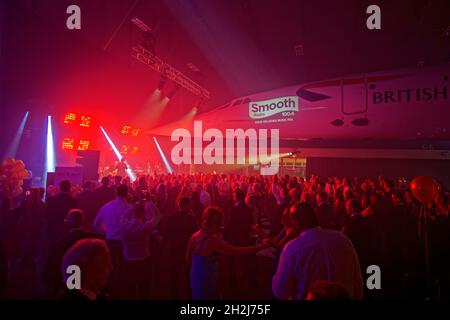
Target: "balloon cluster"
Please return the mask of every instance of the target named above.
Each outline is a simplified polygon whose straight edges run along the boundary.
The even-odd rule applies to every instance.
[[[0,165],[0,196],[10,196],[15,197],[23,193],[23,189],[22,188],[23,180],[28,177],[29,174],[25,167],[24,163],[20,160],[16,160],[12,158],[8,157],[3,160]]]
[[[432,203],[436,197],[440,192],[441,188],[439,183],[432,178],[427,176],[418,176],[412,180],[410,185],[411,191],[417,200],[419,201],[424,205],[428,205]]]

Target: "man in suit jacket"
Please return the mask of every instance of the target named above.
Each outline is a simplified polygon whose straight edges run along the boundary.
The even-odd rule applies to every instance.
[[[251,240],[251,234],[253,219],[253,214],[251,208],[245,204],[245,194],[242,190],[238,189],[233,193],[234,206],[231,208],[226,220],[224,232],[224,240],[233,245],[238,246],[248,246],[252,245]],[[229,287],[227,291],[230,295],[238,299],[253,298],[247,294],[253,294],[250,288],[255,288],[256,279],[254,271],[256,261],[254,256],[226,256],[228,275],[226,283]],[[249,287],[244,286],[248,283]]]
[[[188,242],[191,236],[198,230],[197,219],[194,215],[191,208],[191,201],[189,197],[182,197],[178,202],[179,211],[174,214],[168,215],[163,217],[160,224],[160,230],[163,238],[166,262],[166,267],[169,271],[170,278],[168,279],[169,299],[187,299],[186,290],[188,284],[184,282],[188,277],[187,272],[188,266],[185,265],[185,258]]]
[[[338,229],[337,226],[336,220],[333,214],[333,210],[332,208],[328,203],[328,196],[326,192],[322,192],[318,194],[317,193],[316,200],[318,204],[318,205],[316,209],[316,215],[319,222],[320,227],[324,228],[325,229]]]
[[[48,198],[46,204],[46,215],[48,222],[48,228],[50,243],[52,244],[63,237],[67,232],[67,226],[65,223],[65,219],[70,209],[77,208],[77,200],[71,196],[71,183],[68,179],[60,182],[60,192],[58,195]]]
[[[361,215],[362,210],[362,206],[359,200],[353,199],[348,201],[346,207],[351,219],[343,229],[343,232],[352,242],[360,261],[360,265],[363,273],[365,275],[367,266],[369,266],[374,258],[375,254],[374,240],[373,231],[369,222],[366,218]]]
[[[251,240],[250,236],[253,220],[253,216],[252,211],[250,207],[246,205],[245,200],[245,193],[241,190],[236,190],[234,193],[234,199],[235,205],[231,209],[227,217],[227,220],[225,224],[224,235],[224,240],[233,245],[238,246],[247,246],[251,245]]]
[[[77,196],[78,202],[78,206],[83,212],[83,228],[90,231],[94,232],[95,231],[92,226],[94,220],[97,213],[96,200],[95,195],[93,190],[94,188],[94,183],[91,181],[86,181],[83,185],[83,191]]]
[[[101,181],[102,186],[98,188],[94,191],[95,206],[95,214],[97,214],[102,207],[107,203],[114,200],[116,196],[116,192],[114,188],[110,187],[110,181],[109,177],[103,177]]]
[[[67,215],[66,222],[70,230],[67,235],[56,242],[50,249],[49,255],[45,266],[42,272],[42,280],[56,293],[65,287],[62,278],[60,270],[63,257],[70,247],[75,244],[79,240],[89,238],[100,238],[97,234],[90,232],[83,228],[84,215],[82,210],[77,209],[71,209]]]

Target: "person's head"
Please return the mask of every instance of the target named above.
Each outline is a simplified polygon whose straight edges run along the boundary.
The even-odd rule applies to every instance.
[[[380,203],[380,195],[374,192],[370,196],[370,205],[373,207],[378,207]]]
[[[200,202],[200,196],[199,192],[195,191],[193,191],[192,193],[191,191],[190,198],[192,201],[193,202],[197,203]]]
[[[400,205],[404,203],[404,200],[403,196],[400,192],[396,191],[395,191],[391,193],[391,199],[394,206]]]
[[[338,284],[334,282],[321,280],[322,281],[317,281],[309,288],[306,300],[351,300],[350,296],[344,288]]]
[[[146,186],[147,186],[146,178],[145,176],[141,176],[138,181],[139,186],[145,187]]]
[[[71,230],[72,229],[81,228],[83,223],[84,215],[83,211],[79,209],[71,209],[68,213],[66,217],[65,221]]]
[[[117,187],[116,192],[118,198],[126,198],[128,195],[128,186],[124,184],[122,184]]]
[[[92,191],[93,187],[93,183],[90,181],[88,180],[84,182],[82,186],[83,190],[86,191]]]
[[[389,191],[393,189],[394,187],[394,182],[390,180],[384,179],[383,182],[383,187],[385,191]]]
[[[316,195],[316,200],[317,204],[326,203],[328,198],[328,196],[326,192],[321,192]]]
[[[112,269],[111,258],[107,244],[104,240],[96,239],[83,239],[78,241],[67,251],[62,260],[61,270],[65,283],[71,274],[68,270],[68,267],[74,265],[79,267],[81,272],[81,288],[87,289],[97,293],[107,284],[108,277]]]
[[[233,194],[233,198],[235,203],[237,203],[241,202],[241,203],[245,201],[245,192],[240,189],[235,189],[235,190]]]
[[[71,182],[68,180],[65,180],[61,181],[59,185],[60,189],[60,192],[65,193],[70,193],[71,189]]]
[[[182,196],[178,202],[178,207],[180,211],[185,212],[189,212],[191,209],[191,199],[188,197]]]
[[[319,226],[319,224],[313,208],[312,206],[305,202],[301,202],[292,206],[290,210],[290,222],[293,227],[298,228],[303,231],[305,230],[314,228]]]
[[[255,207],[257,204],[257,199],[253,194],[249,194],[245,199],[245,204],[246,202],[247,206],[251,207]]]
[[[109,176],[106,176],[102,178],[101,182],[102,186],[108,187],[110,183],[110,181]]]
[[[410,191],[406,191],[404,194],[404,197],[406,201],[408,204],[412,203],[416,201],[414,196],[413,195]]]
[[[296,202],[300,201],[301,197],[301,192],[299,188],[293,187],[295,188],[290,188],[289,195],[292,201]]]
[[[122,180],[122,177],[119,175],[118,175],[114,177],[114,181],[115,185],[117,185],[121,184]]]
[[[349,189],[345,191],[344,196],[344,197],[346,201],[350,200],[354,198],[354,194],[352,190]]]
[[[347,201],[346,208],[349,215],[356,214],[360,214],[362,211],[362,206],[360,201],[356,199],[352,199]]]
[[[202,217],[202,226],[210,232],[213,233],[218,233],[220,230],[223,224],[223,213],[221,208],[212,206],[208,206],[204,211]]]
[[[131,211],[131,216],[136,219],[139,220],[140,220],[144,219],[145,215],[145,202],[141,201],[137,202],[136,202],[132,210]]]

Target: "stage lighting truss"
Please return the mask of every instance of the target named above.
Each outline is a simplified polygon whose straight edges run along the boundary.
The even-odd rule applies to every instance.
[[[192,80],[172,66],[165,62],[163,60],[141,46],[133,47],[132,56],[139,61],[152,68],[153,70],[162,74],[166,77],[192,93],[205,99],[210,99],[210,92]]]

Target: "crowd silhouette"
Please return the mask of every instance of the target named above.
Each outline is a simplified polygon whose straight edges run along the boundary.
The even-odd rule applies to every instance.
[[[235,174],[196,173],[192,174],[157,174],[140,176],[132,183],[128,177],[106,176],[99,181],[85,181],[82,186],[74,186],[67,180],[46,189],[32,188],[20,198],[3,197],[1,202],[0,229],[1,242],[0,259],[0,296],[6,299],[330,299],[448,298],[450,266],[450,208],[448,194],[441,189],[432,203],[426,205],[428,237],[424,240],[420,218],[423,208],[412,194],[408,184],[382,178],[365,179],[312,176],[308,179],[291,176],[247,176]],[[368,290],[365,284],[367,266],[378,265],[382,273],[382,290]],[[79,265],[84,276],[81,290],[68,290],[66,266]]]

